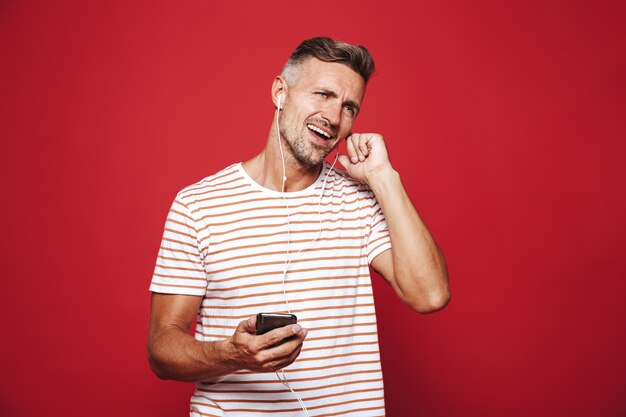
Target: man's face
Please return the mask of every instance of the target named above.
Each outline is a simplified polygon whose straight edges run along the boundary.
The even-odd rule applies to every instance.
[[[341,141],[351,134],[352,126],[359,111],[365,90],[365,83],[360,75],[344,64],[324,62],[311,57],[298,67],[297,78],[293,85],[289,85],[279,121],[281,136],[289,145],[296,160],[308,167],[318,165]]]

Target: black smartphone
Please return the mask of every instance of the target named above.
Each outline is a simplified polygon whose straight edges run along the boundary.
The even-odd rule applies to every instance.
[[[297,323],[297,317],[293,314],[269,313],[258,313],[256,323],[256,335],[261,335],[266,333],[274,329]]]

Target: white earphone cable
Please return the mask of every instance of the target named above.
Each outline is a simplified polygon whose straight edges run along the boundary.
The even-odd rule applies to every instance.
[[[289,255],[290,236],[289,233],[290,226],[289,221],[289,206],[285,194],[286,173],[284,156],[282,146],[280,134],[279,119],[281,108],[281,103],[282,93],[278,98],[278,103],[276,117],[276,126],[278,143],[282,162],[282,181],[281,192],[286,209],[287,219],[287,245],[286,250],[287,258]],[[282,379],[278,372],[275,373],[277,377],[285,387],[289,389],[296,398],[300,405],[306,417],[309,417],[308,409],[300,396],[290,385],[283,370],[281,368]],[[287,295],[285,282],[288,263],[286,263],[283,270],[282,279],[282,289],[288,313],[291,313]]]
[[[324,179],[318,201],[319,229],[318,235],[307,246],[302,248],[295,253],[293,257],[286,260],[284,265],[282,277],[282,283],[283,293],[288,313],[291,314],[291,312],[286,292],[285,283],[286,275],[289,264],[294,261],[301,252],[310,248],[321,236],[323,228],[323,222],[321,214],[321,204],[328,178],[334,167],[338,159],[338,150],[333,162]],[[289,256],[290,238],[290,216],[289,205],[285,193],[286,174],[284,156],[282,148],[282,143],[280,133],[279,120],[281,99],[282,95],[278,99],[278,104],[276,120],[277,139],[281,157],[283,173],[282,178],[282,184],[281,189],[283,201],[286,208],[287,222],[287,246],[286,250],[287,256]]]
[[[282,180],[281,193],[286,210],[287,220],[287,241],[286,252],[287,258],[283,267],[282,280],[282,288],[285,302],[288,314],[291,314],[290,307],[286,291],[286,277],[288,268],[291,262],[295,260],[300,253],[308,249],[322,236],[323,224],[321,212],[321,204],[328,178],[334,167],[338,159],[338,151],[332,165],[328,171],[324,179],[318,201],[319,227],[319,231],[314,240],[310,242],[307,246],[302,248],[295,253],[293,257],[289,258],[290,236],[290,214],[288,201],[285,194],[285,185],[287,180],[284,156],[280,132],[279,119],[282,95],[279,95],[276,117],[276,123],[277,139],[279,147],[282,165]],[[294,395],[297,399],[306,416],[308,417],[309,414],[305,404],[301,397],[291,388],[283,370],[280,370],[282,377],[276,372],[278,378]]]

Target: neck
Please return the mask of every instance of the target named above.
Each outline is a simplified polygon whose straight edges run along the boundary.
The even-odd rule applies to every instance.
[[[258,155],[243,163],[243,167],[250,177],[261,186],[276,191],[282,191],[283,166],[281,159],[281,155],[276,134],[277,134],[274,122],[268,134],[265,148]],[[321,171],[323,164],[310,167],[304,165],[295,159],[288,149],[289,145],[283,142],[282,144],[285,161],[285,174],[286,178],[284,191],[289,192],[300,191],[310,186],[317,178]]]

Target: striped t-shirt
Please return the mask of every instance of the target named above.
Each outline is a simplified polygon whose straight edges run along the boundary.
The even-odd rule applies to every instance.
[[[331,167],[325,163],[317,181],[302,191],[283,193],[267,189],[252,181],[239,162],[184,189],[177,196],[169,213],[150,290],[154,292],[203,296],[194,337],[201,341],[212,341],[230,337],[240,321],[260,312],[288,312],[283,290],[283,271],[288,260],[285,288],[290,311],[298,317],[298,323],[309,330],[300,355],[295,362],[283,370],[289,384],[302,398],[311,416],[381,416],[385,413],[382,375],[379,353],[376,320],[369,265],[376,256],[391,247],[386,223],[380,207],[370,188],[334,168],[328,176],[320,206],[319,198],[323,182]],[[278,379],[275,373],[259,373],[243,370],[226,376],[199,382],[191,399],[191,416],[300,416],[304,414],[296,398]],[[288,226],[290,244],[286,245]]]

